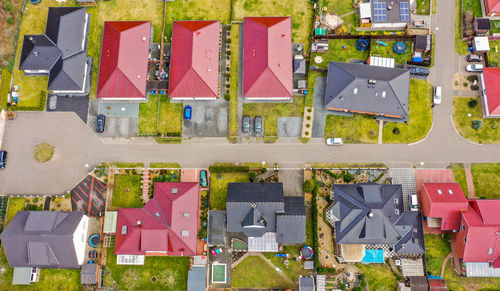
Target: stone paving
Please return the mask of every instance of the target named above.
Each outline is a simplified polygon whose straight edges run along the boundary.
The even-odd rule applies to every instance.
[[[415,173],[414,169],[410,168],[393,168],[388,170],[389,174],[392,179],[392,184],[401,184],[403,189],[404,209],[406,210],[410,210],[410,195],[413,195],[417,193],[416,188],[415,177]]]

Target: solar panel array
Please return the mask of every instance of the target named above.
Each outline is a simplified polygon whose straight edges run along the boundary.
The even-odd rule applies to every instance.
[[[400,2],[400,13],[401,21],[405,21],[405,22],[410,20],[409,9],[409,3],[407,2]]]
[[[386,3],[384,2],[373,1],[374,13],[373,20],[376,22],[385,22],[387,21],[386,8]]]

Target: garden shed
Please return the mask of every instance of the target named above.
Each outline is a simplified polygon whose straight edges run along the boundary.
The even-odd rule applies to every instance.
[[[490,49],[490,47],[488,37],[474,37],[473,42],[473,44],[474,52],[479,53],[484,53],[489,51]]]

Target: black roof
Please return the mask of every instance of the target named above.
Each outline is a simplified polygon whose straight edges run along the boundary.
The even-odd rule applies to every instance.
[[[97,283],[97,264],[83,264],[81,268],[81,284],[84,285],[93,285]]]
[[[20,63],[19,68],[21,70],[50,70],[53,66],[56,61],[61,57],[62,53],[56,46],[47,36],[43,35],[25,35],[23,39],[23,45],[21,53]]]
[[[209,246],[216,245],[225,245],[226,239],[226,210],[208,210],[208,227],[207,238]]]
[[[70,91],[82,91],[85,87],[85,76],[87,72],[86,67],[87,60],[87,56],[86,52],[82,52],[65,59],[59,58],[59,59],[49,73],[48,90],[55,91],[63,90]]]
[[[283,189],[282,183],[229,183],[228,186],[227,202],[284,202]]]
[[[45,34],[59,47],[63,54],[63,58],[68,57],[84,50],[85,48],[84,33],[87,28],[86,22],[87,20],[87,15],[85,7],[49,7],[47,19],[46,31]]]
[[[326,91],[325,95],[324,106],[329,109],[369,112],[389,117],[394,117],[399,119],[406,120],[409,110],[410,70],[403,69],[380,67],[354,63],[347,63],[330,61],[328,69]]]
[[[482,30],[487,31],[491,30],[491,23],[490,19],[486,18],[475,18],[474,23],[476,30]]]
[[[372,22],[377,23],[402,23],[404,22],[409,23],[410,19],[408,17],[408,21],[403,21],[401,18],[401,14],[400,3],[407,3],[407,5],[408,9],[410,5],[408,0],[374,0],[371,2]],[[375,7],[374,2],[385,3],[386,8],[385,11],[386,17],[386,21],[382,21],[379,19],[377,19],[373,16],[375,16]]]

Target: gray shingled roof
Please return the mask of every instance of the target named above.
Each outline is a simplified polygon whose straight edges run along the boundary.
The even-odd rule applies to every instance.
[[[222,210],[209,210],[208,213],[208,238],[207,238],[209,246],[216,245],[225,245],[226,239],[226,211]]]
[[[283,187],[282,183],[228,183],[228,189],[227,202],[284,202]]]
[[[205,267],[193,267],[192,269],[188,271],[187,291],[193,291],[206,290],[206,280],[207,268]]]
[[[410,7],[409,1],[407,0],[404,1],[400,0],[372,0],[371,10],[372,12],[372,21],[375,23],[401,23],[405,22],[407,23],[410,21],[403,21],[401,20],[400,9],[400,2],[404,2],[408,3],[408,7]],[[387,18],[386,21],[375,21],[374,16],[373,18],[374,12],[374,7],[373,2],[385,2],[386,4],[386,10],[385,10]],[[391,7],[391,9],[387,8]]]
[[[336,62],[331,61],[328,68],[327,81],[324,105],[326,109],[333,108],[341,110],[368,112],[384,115],[401,116],[405,121],[408,115],[409,107],[410,74],[409,70],[393,68],[389,68],[360,64]],[[368,80],[374,80],[371,85]]]
[[[10,267],[17,267],[62,268],[60,269],[73,268],[79,268],[73,242],[73,234],[81,220],[84,214],[80,212],[27,211],[19,211],[8,225],[0,236]]]
[[[71,91],[79,91],[83,90],[85,86],[84,82],[86,73],[87,54],[83,51],[66,59],[59,59],[51,70],[49,76],[48,86],[48,90],[58,91],[62,90]]]
[[[97,275],[96,277],[97,269],[97,264],[83,264],[81,268],[81,284],[84,285],[93,285],[97,283]]]
[[[337,244],[378,244],[393,245],[397,254],[421,254],[425,252],[422,223],[422,218],[420,212],[404,211],[402,185],[385,185],[365,183],[367,184],[342,184],[334,185],[334,204],[332,212],[335,222],[335,235]]]
[[[46,30],[45,34],[57,45],[62,52],[64,58],[68,57],[85,50],[85,43],[84,38],[86,37],[84,34],[87,27],[87,17],[86,8],[82,7],[49,7],[47,18]]]
[[[309,277],[300,277],[299,280],[299,290],[302,291],[314,291],[314,285],[315,287],[314,280],[314,279],[315,278],[307,276]]]
[[[22,70],[50,70],[56,61],[61,57],[62,53],[56,46],[47,36],[43,35],[25,35],[23,39],[23,45],[21,53],[19,69]]]

